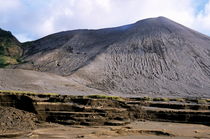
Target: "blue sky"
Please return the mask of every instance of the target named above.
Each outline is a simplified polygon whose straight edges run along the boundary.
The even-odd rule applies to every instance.
[[[210,0],[0,0],[0,28],[11,31],[19,40],[23,42],[37,39],[50,34],[61,31],[77,29],[95,29],[109,27],[113,27],[133,23],[141,19],[160,16],[164,16],[169,18],[186,26],[210,36]]]

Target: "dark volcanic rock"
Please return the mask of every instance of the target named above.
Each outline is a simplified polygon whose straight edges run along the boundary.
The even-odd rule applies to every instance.
[[[71,74],[71,78],[89,87],[120,95],[142,95],[169,96],[210,97],[210,38],[163,17],[159,17],[142,20],[130,25],[113,28],[97,30],[80,30],[57,33],[46,37],[36,41],[25,44],[25,52],[24,57],[27,62],[17,68],[31,69],[41,71],[45,71],[67,76]]]

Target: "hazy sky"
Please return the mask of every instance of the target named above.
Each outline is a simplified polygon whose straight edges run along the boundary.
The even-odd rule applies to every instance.
[[[11,31],[20,41],[24,41],[33,40],[37,39],[49,34],[57,32],[66,30],[81,29],[95,29],[109,27],[113,27],[133,23],[137,21],[142,19],[151,17],[164,16],[169,18],[186,26],[194,29],[205,34],[210,35],[210,0],[0,0],[0,28]]]

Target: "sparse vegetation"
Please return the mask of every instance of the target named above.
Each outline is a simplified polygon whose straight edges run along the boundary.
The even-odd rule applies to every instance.
[[[185,102],[185,99],[183,98],[173,98],[169,100],[171,101],[184,102]]]
[[[203,99],[198,99],[197,102],[199,104],[207,104],[207,100]]]
[[[0,67],[6,67],[7,65],[14,64],[18,64],[17,59],[11,57],[5,56],[1,56],[0,54]]]
[[[153,98],[153,101],[160,101],[167,102],[171,100],[168,98],[163,98],[157,97],[159,98]]]
[[[0,29],[0,68],[6,67],[8,65],[18,64],[19,62],[19,58],[21,57],[22,53],[20,41],[19,43],[18,41],[10,32],[6,31]]]
[[[96,95],[90,95],[86,97],[90,98],[103,99],[109,99],[121,101],[125,101],[124,100],[122,97],[114,96],[100,95],[94,94]]]
[[[59,95],[56,93],[39,93],[28,91],[22,91],[8,90],[0,90],[0,93],[4,93],[15,94],[27,94],[36,95],[34,94],[43,95],[41,94],[46,95]]]
[[[154,100],[150,97],[143,97],[142,100],[147,101],[151,101]]]

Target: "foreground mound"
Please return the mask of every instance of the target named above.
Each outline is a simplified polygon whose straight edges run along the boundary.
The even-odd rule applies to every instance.
[[[36,128],[36,123],[37,125],[38,120],[35,114],[31,113],[21,110],[10,107],[4,107],[0,106],[0,134],[5,133],[13,131],[28,131]]]

